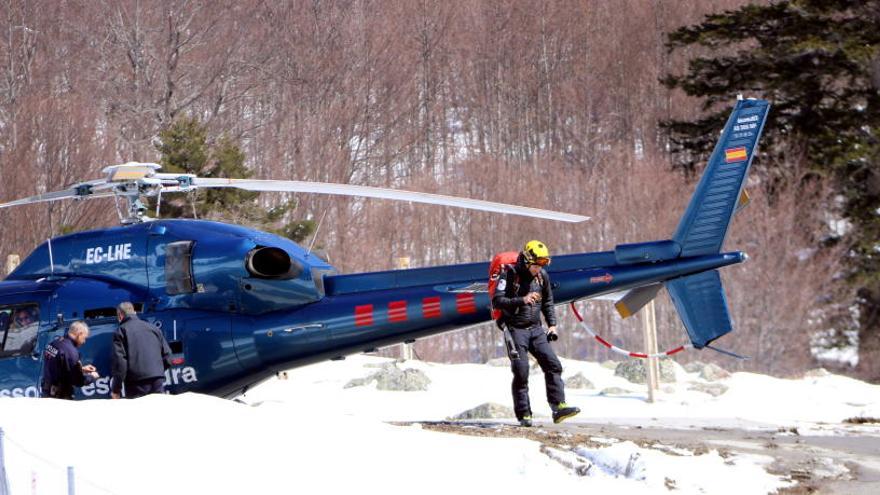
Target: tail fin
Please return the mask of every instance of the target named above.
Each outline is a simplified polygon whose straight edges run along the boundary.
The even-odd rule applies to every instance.
[[[730,116],[702,177],[672,240],[681,245],[681,257],[714,254],[720,252],[732,218],[742,195],[743,186],[756,151],[758,142],[764,126],[770,105],[766,100],[739,99]]]
[[[731,114],[687,209],[672,239],[681,247],[681,257],[716,254],[720,252],[732,218],[748,201],[748,194],[742,189],[756,151],[770,105],[765,100],[739,99]],[[733,330],[719,271],[713,270],[665,282],[667,289],[695,347],[701,348]]]
[[[733,216],[749,203],[749,197],[743,187],[757,147],[770,107],[768,101],[739,98],[736,103],[689,204],[671,240],[647,243],[617,245],[614,258],[620,265],[663,261],[681,258],[716,254],[720,252]],[[712,341],[732,331],[732,324],[718,270],[710,270],[664,282],[692,342],[695,348],[707,347]],[[660,283],[634,288],[615,304],[621,316],[625,318],[634,314],[658,294]]]

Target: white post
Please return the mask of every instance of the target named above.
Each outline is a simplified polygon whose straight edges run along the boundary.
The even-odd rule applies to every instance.
[[[659,352],[658,348],[657,325],[655,307],[654,301],[652,300],[649,305],[651,324],[651,345],[650,352],[655,355]],[[652,358],[653,363],[654,377],[655,375],[654,386],[655,390],[659,390],[660,374],[660,362],[659,358]]]
[[[68,489],[68,495],[75,495],[75,483],[74,470],[73,466],[67,466]]]
[[[4,442],[4,430],[0,427],[0,495],[9,495],[10,491],[5,467]]]
[[[400,350],[399,354],[401,359],[405,361],[411,360],[413,359],[412,344],[402,343],[399,348]],[[397,257],[396,260],[396,268],[399,270],[410,269],[410,257]]]
[[[657,353],[656,320],[654,301],[652,300],[647,304],[643,317],[644,339],[646,354],[653,354]],[[654,403],[654,391],[659,389],[659,364],[657,358],[648,358],[646,361],[648,393],[648,402]]]

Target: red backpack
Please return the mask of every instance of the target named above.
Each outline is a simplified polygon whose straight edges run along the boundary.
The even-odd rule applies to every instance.
[[[489,269],[489,276],[488,291],[490,300],[490,304],[494,297],[497,286],[500,280],[504,275],[506,270],[516,264],[519,254],[515,250],[510,252],[504,252],[496,254],[492,259]],[[492,318],[497,322],[502,315],[502,310],[492,307]]]

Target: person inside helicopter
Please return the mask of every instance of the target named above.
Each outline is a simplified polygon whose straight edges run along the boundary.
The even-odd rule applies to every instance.
[[[0,328],[0,357],[6,357],[27,354],[33,351],[37,336],[38,326],[37,308],[34,304],[2,311],[4,321]],[[9,317],[10,313],[12,315],[11,322]]]
[[[15,316],[13,322],[15,328],[22,328],[30,326],[36,322],[35,310],[35,306],[27,306],[16,309]]]

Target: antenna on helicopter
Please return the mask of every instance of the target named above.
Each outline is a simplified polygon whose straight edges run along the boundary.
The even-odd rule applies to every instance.
[[[50,276],[55,274],[54,273],[54,260],[53,255],[51,238],[49,238],[48,240],[47,238],[48,250],[49,257],[50,263]]]
[[[327,209],[325,209],[318,223],[307,251],[307,255],[310,254],[315,243],[322,224],[327,212]]]
[[[125,199],[128,203],[127,214],[119,213],[121,223],[130,224],[150,220],[145,216],[146,208],[140,198],[175,192],[190,193],[202,188],[232,188],[260,192],[294,192],[366,197],[439,205],[568,222],[583,222],[590,218],[585,216],[461,197],[358,185],[286,180],[267,180],[220,178],[201,178],[192,174],[160,173],[161,166],[154,163],[129,162],[104,168],[105,178],[75,184],[66,189],[32,196],[0,204],[0,208],[66,199],[78,200],[113,197]]]

